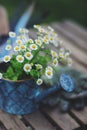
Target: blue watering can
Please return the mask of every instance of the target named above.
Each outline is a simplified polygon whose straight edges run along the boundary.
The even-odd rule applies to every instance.
[[[57,82],[59,83],[52,85],[54,86],[51,86],[47,88],[42,89],[42,87],[37,85],[35,81],[33,79],[20,81],[12,81],[4,79],[1,79],[0,82],[0,109],[1,109],[11,114],[15,114],[22,115],[31,113],[39,108],[40,104],[41,101],[47,96],[59,90],[59,89],[63,89],[68,92],[69,92],[73,91],[74,87],[73,81],[72,80],[70,76],[65,74],[62,74],[60,77],[60,81]]]

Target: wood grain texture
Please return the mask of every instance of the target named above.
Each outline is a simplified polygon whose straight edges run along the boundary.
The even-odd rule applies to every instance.
[[[86,52],[87,52],[87,42],[82,38],[83,37],[76,35],[80,33],[77,33],[77,31],[69,26],[65,23],[61,23],[60,25],[59,23],[60,27],[64,30],[63,32],[66,37],[71,41],[73,41],[73,45],[74,44]]]
[[[87,107],[82,111],[71,110],[71,112],[79,121],[80,119],[80,122],[84,123],[82,124],[87,124]]]
[[[73,21],[65,20],[64,22],[66,25],[67,26],[71,29],[72,29],[72,30],[76,35],[76,36],[81,38],[82,39],[87,42],[87,30],[85,28]]]
[[[44,112],[51,118],[52,118],[52,121],[53,119],[56,123],[56,125],[57,123],[59,127],[64,130],[71,130],[80,126],[78,125],[80,124],[76,123],[76,121],[71,117],[70,116],[70,115],[66,113],[65,114],[60,112],[58,108],[58,107],[55,108],[51,110],[45,109],[44,108]]]
[[[21,120],[19,120],[17,116],[12,115],[5,113],[1,111],[0,112],[0,121],[3,122],[4,126],[8,129],[6,130],[28,130],[28,128],[23,124]]]
[[[28,115],[29,116],[24,116],[24,117],[33,127],[34,128],[36,129],[34,130],[57,130],[52,126],[51,122],[50,124],[49,122],[40,111],[37,111],[33,113]]]

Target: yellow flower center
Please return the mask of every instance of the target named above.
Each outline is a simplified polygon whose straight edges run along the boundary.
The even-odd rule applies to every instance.
[[[25,46],[21,46],[21,49],[25,49]]]
[[[31,47],[35,49],[37,47],[35,45],[31,45],[33,46]]]
[[[58,61],[54,60],[54,64],[57,64],[57,62]]]
[[[32,55],[29,53],[28,52],[26,56],[29,57]]]
[[[19,50],[18,46],[17,48],[16,46],[15,50]]]
[[[25,37],[21,35],[20,38],[21,39],[23,39]]]
[[[38,80],[38,83],[41,83],[41,80]]]
[[[18,60],[21,61],[24,59],[21,57],[19,57]]]
[[[14,36],[14,34],[10,34],[13,36]]]
[[[47,71],[47,74],[50,75],[51,75],[51,71]]]
[[[27,71],[28,70],[31,68],[28,66],[25,67]]]
[[[10,49],[12,47],[8,46],[7,45],[7,49]]]
[[[9,57],[5,57],[5,60],[8,61],[9,59]]]

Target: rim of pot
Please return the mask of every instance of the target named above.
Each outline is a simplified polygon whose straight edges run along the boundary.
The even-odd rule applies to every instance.
[[[33,78],[28,79],[18,80],[11,80],[6,78],[2,78],[2,80],[8,81],[11,82],[23,82],[27,80],[31,80]]]

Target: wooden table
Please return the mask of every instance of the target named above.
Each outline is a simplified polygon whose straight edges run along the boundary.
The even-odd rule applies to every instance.
[[[23,116],[20,116],[10,115],[2,111],[0,111],[0,130],[72,130],[81,126],[82,125],[87,124],[87,107],[82,111],[78,111],[72,110],[68,113],[63,114],[59,111],[58,106],[57,107],[49,109],[46,108],[42,109],[41,109],[31,114]],[[64,41],[65,42],[64,46],[70,48],[72,52],[73,62],[73,67],[78,70],[87,74],[87,30],[86,30],[80,26],[73,22],[69,21],[65,21],[61,23],[52,23],[51,25],[58,33],[60,38],[61,37]]]

